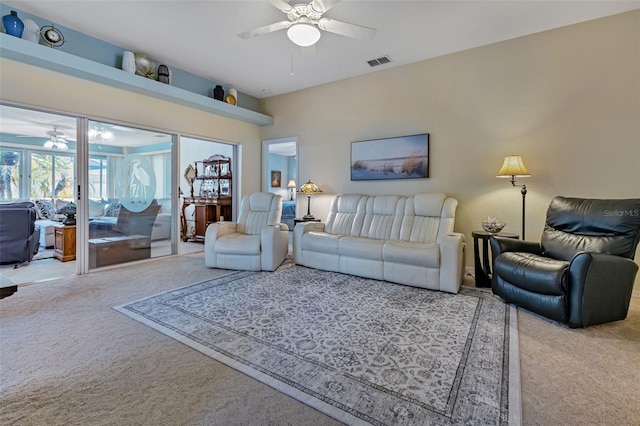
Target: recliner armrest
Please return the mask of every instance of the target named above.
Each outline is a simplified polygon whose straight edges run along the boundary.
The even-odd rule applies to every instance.
[[[510,238],[495,236],[491,236],[490,241],[493,260],[499,255],[506,252],[523,252],[541,255],[542,253],[542,248],[539,242],[526,241]]]
[[[440,242],[440,250],[441,254],[440,259],[440,290],[449,292],[454,294],[458,292],[463,280],[464,275],[465,255],[466,244],[464,234],[460,233],[452,232],[445,235]]]
[[[574,327],[584,327],[625,318],[628,310],[638,266],[634,261],[623,257],[605,254],[580,252],[572,259],[569,269],[569,326]]]
[[[220,237],[224,235],[236,232],[237,226],[237,222],[219,222],[215,223],[212,223],[207,226],[205,233],[205,246],[207,241],[213,243]]]
[[[302,258],[302,239],[305,233],[313,231],[322,232],[325,228],[325,224],[320,222],[301,222],[294,226],[293,233],[293,255],[295,263],[300,263]]]
[[[288,228],[286,225],[277,224],[273,225],[267,225],[262,227],[260,235],[261,253],[261,270],[273,271],[282,263],[288,252]]]
[[[284,231],[289,231],[288,225],[284,223],[277,223],[273,226],[275,226],[277,230]]]

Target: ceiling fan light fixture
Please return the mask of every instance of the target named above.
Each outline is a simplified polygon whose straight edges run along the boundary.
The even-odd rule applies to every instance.
[[[303,23],[297,23],[292,25],[287,31],[287,35],[290,40],[295,44],[302,47],[307,47],[312,45],[316,43],[321,37],[320,30],[311,24]]]
[[[110,131],[103,127],[98,128],[92,128],[88,130],[88,135],[90,142],[92,142],[99,138],[104,142],[111,142],[115,140],[114,134]]]
[[[43,146],[47,149],[53,149],[61,151],[65,151],[69,150],[68,146],[65,140],[61,138],[55,136],[45,142]]]

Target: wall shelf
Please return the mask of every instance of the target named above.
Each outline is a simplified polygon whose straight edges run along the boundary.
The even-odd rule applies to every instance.
[[[106,65],[5,34],[0,32],[0,57],[55,71],[96,82],[190,107],[222,116],[262,126],[274,124],[273,117],[240,107],[228,104],[202,95],[126,72]]]

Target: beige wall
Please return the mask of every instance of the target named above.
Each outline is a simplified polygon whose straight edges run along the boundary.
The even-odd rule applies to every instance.
[[[505,231],[521,233],[521,197],[519,188],[513,188],[507,180],[494,178],[506,154],[521,154],[532,177],[520,181],[528,186],[526,239],[539,240],[549,200],[556,195],[611,198],[640,197],[640,11],[628,13],[503,42],[268,99],[263,102],[264,112],[275,117],[275,125],[264,128],[263,137],[269,139],[297,135],[299,142],[299,181],[310,179],[329,193],[408,194],[424,191],[443,191],[459,199],[456,227],[471,242],[471,231],[478,229],[483,218],[496,216],[508,223]],[[430,180],[417,180],[351,182],[349,173],[350,141],[430,132]],[[472,265],[471,249],[466,264]]]
[[[134,93],[17,62],[0,57],[0,93],[2,101],[27,106],[99,119],[116,121],[137,126],[147,127],[172,133],[181,133],[191,136],[217,140],[241,145],[240,163],[242,187],[240,189],[244,194],[260,190],[261,144],[261,126],[250,124]],[[201,155],[210,155],[208,150]]]
[[[539,238],[546,208],[553,195],[589,197],[640,197],[640,10],[487,46],[264,100],[264,112],[275,117],[275,124],[264,128],[137,94],[0,58],[0,94],[3,101],[138,125],[205,138],[241,144],[241,195],[261,190],[261,140],[297,136],[299,140],[299,181],[313,180],[328,193],[361,192],[371,194],[391,193],[408,194],[425,191],[445,191],[460,200],[456,228],[470,240],[471,230],[479,229],[481,219],[494,215],[508,223],[505,230],[520,233],[520,193],[505,180],[494,178],[505,154],[521,154],[533,177],[520,181],[527,184],[527,239]],[[350,141],[411,134],[425,132],[431,133],[430,180],[351,182],[349,176]],[[321,218],[327,202],[312,200],[312,212]]]

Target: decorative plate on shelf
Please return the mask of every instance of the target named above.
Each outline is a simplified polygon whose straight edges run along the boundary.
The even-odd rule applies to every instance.
[[[152,59],[145,55],[138,53],[134,53],[136,68],[135,74],[154,80],[157,80],[157,65]]]

